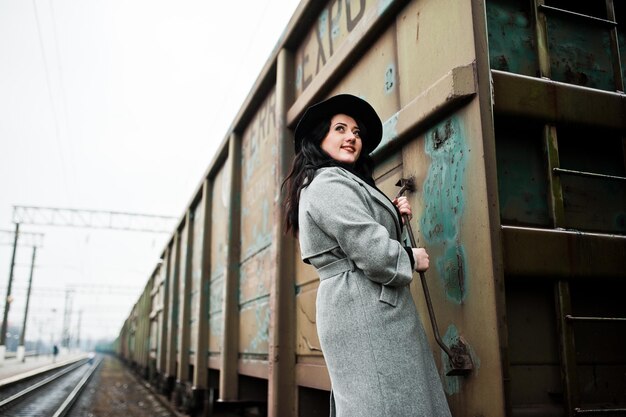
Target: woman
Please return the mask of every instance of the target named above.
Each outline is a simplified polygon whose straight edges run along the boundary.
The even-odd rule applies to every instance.
[[[376,186],[372,178],[372,162],[369,154],[382,140],[382,124],[374,109],[365,101],[350,95],[338,95],[308,108],[299,122],[295,132],[296,154],[291,171],[284,183],[287,187],[286,218],[287,229],[299,238],[302,259],[316,268],[320,278],[316,304],[316,319],[318,334],[332,384],[331,403],[331,416],[346,417],[378,417],[451,416],[429,346],[409,290],[413,270],[425,271],[430,263],[425,249],[405,247],[401,244],[401,214],[411,215],[410,205],[404,196],[391,202]]]

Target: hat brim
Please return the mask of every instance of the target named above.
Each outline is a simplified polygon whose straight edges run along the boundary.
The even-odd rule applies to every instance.
[[[294,133],[295,149],[296,153],[300,151],[302,143],[306,135],[314,129],[321,120],[328,119],[337,114],[345,114],[359,120],[366,132],[366,136],[363,143],[364,150],[369,154],[376,148],[381,141],[382,137],[382,123],[376,112],[371,105],[364,100],[355,96],[348,94],[340,94],[318,103],[311,105],[304,113],[298,123]]]

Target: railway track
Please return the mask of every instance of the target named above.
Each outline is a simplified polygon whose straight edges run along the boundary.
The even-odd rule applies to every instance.
[[[97,357],[92,360],[86,358],[64,368],[36,378],[28,378],[28,380],[19,380],[0,388],[0,415],[10,417],[33,417],[37,416],[54,417],[62,417],[67,414],[85,386],[102,361],[102,357]]]

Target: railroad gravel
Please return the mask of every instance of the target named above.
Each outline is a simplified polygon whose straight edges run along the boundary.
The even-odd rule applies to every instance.
[[[94,375],[68,416],[73,417],[176,417],[181,415],[172,412],[148,389],[116,358],[106,355],[99,369]]]

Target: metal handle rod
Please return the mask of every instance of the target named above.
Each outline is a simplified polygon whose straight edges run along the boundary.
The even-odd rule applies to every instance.
[[[420,277],[427,306],[434,335],[439,346],[443,349],[450,359],[453,362],[454,355],[450,349],[443,341],[440,336],[439,331],[428,288],[424,272],[419,272]],[[416,241],[410,224],[408,215],[404,214],[403,219],[408,232],[410,242],[412,247],[417,247]]]

